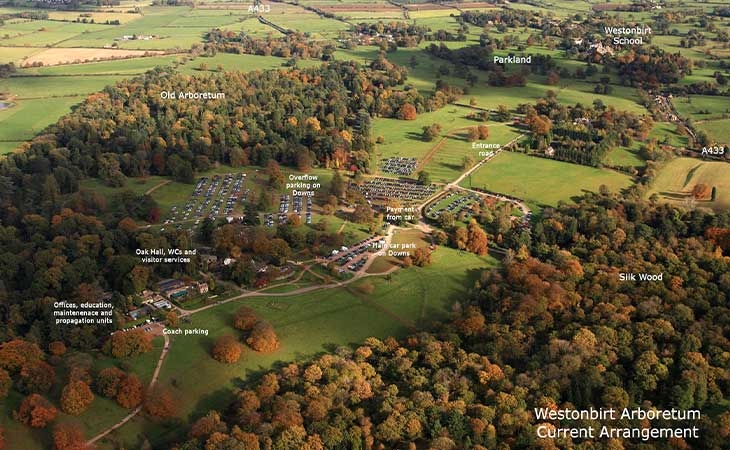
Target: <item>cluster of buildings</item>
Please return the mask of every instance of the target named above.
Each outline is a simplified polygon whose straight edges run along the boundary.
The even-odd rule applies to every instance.
[[[151,40],[156,38],[156,36],[152,35],[123,35],[122,37],[116,38],[115,37],[115,41],[121,41],[140,40],[144,40],[146,41]]]
[[[171,279],[158,282],[155,291],[145,290],[141,293],[142,303],[139,307],[129,311],[127,314],[133,321],[149,315],[156,310],[167,311],[173,308],[172,301],[180,301],[189,295],[204,294],[208,293],[209,289],[208,284],[204,282],[197,282],[187,283],[180,279]]]
[[[393,35],[389,33],[377,33],[373,35],[360,32],[357,34],[356,39],[358,45],[375,45],[380,42],[384,40],[387,42],[395,42]]]

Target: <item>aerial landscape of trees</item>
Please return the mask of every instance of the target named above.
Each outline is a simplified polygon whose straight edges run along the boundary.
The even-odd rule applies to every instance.
[[[509,250],[503,267],[484,272],[467,300],[462,301],[451,322],[431,333],[420,333],[403,340],[370,338],[357,348],[344,347],[308,362],[293,363],[265,376],[260,383],[237,392],[227,413],[210,412],[191,428],[189,441],[174,448],[183,450],[210,448],[220,442],[251,448],[422,448],[530,448],[543,446],[535,437],[532,407],[608,407],[707,408],[722,402],[727,395],[730,373],[726,355],[730,344],[723,334],[727,314],[726,293],[730,291],[730,263],[719,248],[716,236],[730,227],[730,215],[690,211],[678,214],[672,207],[625,199],[608,193],[587,195],[577,205],[548,210],[536,225],[530,250],[519,254]],[[699,425],[705,430],[698,441],[680,443],[703,448],[720,448],[726,420],[704,413]],[[663,273],[663,282],[621,283],[617,274],[622,272]]]
[[[713,53],[727,48],[727,32],[694,28],[726,28],[730,8],[705,6],[676,13],[649,2],[589,5],[592,14],[553,15],[542,2],[530,0],[472,11],[439,2],[430,6],[448,10],[448,29],[431,29],[427,12],[410,20],[410,1],[385,5],[407,20],[352,19],[306,6],[340,31],[255,34],[242,31],[239,18],[227,18],[238,29],[198,31],[191,53],[163,55],[177,64],[146,71],[78,99],[70,111],[0,162],[0,390],[9,421],[0,428],[0,448],[15,448],[4,439],[24,431],[47,448],[78,450],[116,414],[135,421],[106,439],[118,448],[377,450],[724,448],[730,435],[730,310],[730,214],[712,205],[727,192],[689,172],[683,192],[687,205],[683,210],[647,193],[664,163],[681,152],[717,142],[706,119],[725,120],[729,64]],[[474,141],[505,142],[519,135],[509,150],[595,168],[578,168],[625,177],[630,187],[618,194],[603,186],[546,204],[514,200],[522,186],[499,198],[473,188],[466,208],[442,210],[442,215],[384,223],[383,207],[358,191],[384,158],[433,150],[403,182],[442,189],[443,173],[478,169]],[[533,407],[559,408],[622,407],[701,409],[699,440],[666,442],[537,440]],[[299,308],[267,301],[241,306],[236,296],[283,281],[265,295],[286,297],[296,290],[329,299],[317,284],[348,292],[364,308],[394,308],[393,318],[408,329],[394,338],[374,325],[373,337],[337,346],[316,335],[305,342]],[[168,278],[209,282],[212,296],[195,298],[194,312],[222,303],[224,334],[176,343],[160,380],[155,381],[170,343],[144,329],[146,317],[130,318],[154,284]],[[162,224],[172,203],[183,204],[168,191],[191,188],[198,178],[231,170],[245,170],[250,196],[235,217],[202,218],[202,224]],[[327,258],[367,236],[390,233],[389,225],[418,228],[419,248],[393,263],[393,273],[347,272]],[[462,269],[459,293],[440,300],[443,315],[431,318],[436,290],[423,290],[417,327],[400,320],[397,302],[381,306],[379,296],[410,276],[421,281],[451,262]],[[645,12],[657,32],[654,43],[624,51],[609,48],[601,27],[623,25],[607,11]],[[324,185],[314,198],[315,223],[288,211],[270,224],[291,173],[317,174]],[[111,324],[63,326],[54,321],[58,302],[91,303],[102,300],[112,305]],[[200,377],[216,383],[191,393],[178,388],[180,359],[190,341],[201,348]],[[144,264],[136,249],[205,250],[186,263]],[[2,82],[56,77],[55,72],[0,64]],[[190,314],[174,309],[155,312],[168,328],[188,327]],[[38,11],[28,14],[2,13],[2,20],[64,22]],[[272,70],[228,71],[228,64],[264,60]],[[524,66],[494,62],[494,55],[529,56],[532,63]],[[680,96],[690,118],[673,118],[670,96]],[[680,45],[671,51],[660,49],[676,28],[682,28]],[[621,274],[652,274],[655,281],[624,282]],[[156,10],[177,9],[183,1],[156,1]],[[716,97],[698,110],[697,94]],[[454,183],[443,189],[464,194],[466,185]],[[186,99],[191,93],[207,93],[212,98]],[[576,165],[538,160],[569,169]],[[138,432],[139,442],[121,442]],[[387,206],[407,206],[392,198]]]

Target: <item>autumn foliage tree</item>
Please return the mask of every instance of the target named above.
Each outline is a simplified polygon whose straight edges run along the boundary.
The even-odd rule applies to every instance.
[[[179,324],[179,318],[178,314],[174,311],[171,311],[167,313],[165,317],[167,322],[170,327],[177,327]]]
[[[234,316],[234,327],[240,330],[244,331],[248,331],[252,329],[258,320],[255,312],[250,308],[246,306],[243,306],[237,310]]]
[[[44,428],[58,416],[58,410],[45,398],[38,394],[31,394],[24,398],[16,414],[17,420],[23,424],[35,428]]]
[[[213,358],[222,363],[231,364],[237,362],[240,358],[243,349],[241,343],[238,342],[235,337],[228,335],[224,335],[217,339],[212,349],[212,354]]]
[[[466,249],[471,252],[481,256],[486,255],[488,250],[488,242],[486,233],[476,221],[477,220],[472,219],[467,227],[468,236]]]
[[[66,352],[66,348],[65,344],[61,341],[53,341],[49,343],[48,347],[49,353],[55,356],[61,356],[65,354]]]
[[[162,419],[173,417],[176,413],[177,409],[177,404],[175,395],[169,387],[158,384],[157,383],[146,398],[144,404],[144,411],[155,418]]]
[[[711,187],[706,184],[702,183],[698,183],[693,187],[692,192],[692,196],[696,199],[701,200],[705,200],[710,198],[712,190]]]
[[[468,141],[473,142],[479,139],[479,135],[480,135],[478,130],[477,127],[470,127],[468,131]]]
[[[487,125],[479,125],[477,128],[479,139],[487,139],[489,136],[489,129]]]
[[[135,374],[129,374],[121,380],[116,397],[117,403],[124,408],[131,409],[140,405],[144,398],[144,389],[142,383]]]
[[[4,369],[0,369],[0,400],[6,398],[12,386],[12,380],[8,372]]]
[[[424,267],[430,265],[432,260],[432,252],[428,248],[424,247],[419,247],[414,251],[412,259],[413,260],[413,264],[419,267]]]
[[[532,111],[526,115],[526,122],[529,127],[531,131],[537,135],[544,136],[550,132],[552,128],[552,123],[548,117],[538,115],[533,111]]]
[[[71,423],[64,423],[55,425],[53,432],[54,450],[85,450],[88,448],[83,431],[79,425]]]
[[[106,353],[116,358],[120,358],[140,355],[152,350],[152,335],[139,328],[133,330],[117,332],[113,334],[103,347]]]
[[[546,84],[551,85],[556,85],[558,84],[560,80],[560,75],[556,72],[551,70],[548,74]]]
[[[200,418],[191,425],[189,433],[188,432],[189,437],[198,439],[207,437],[216,432],[225,432],[227,428],[226,424],[221,419],[220,414],[216,411],[210,411],[207,415]]]
[[[257,322],[246,341],[247,344],[254,350],[258,352],[263,352],[265,353],[272,352],[278,349],[280,345],[279,340],[271,324],[262,320]]]
[[[56,376],[55,369],[50,365],[43,361],[30,361],[22,367],[18,377],[18,389],[22,392],[27,394],[32,393],[45,393],[49,391],[54,384]]]
[[[19,371],[27,363],[40,361],[43,357],[43,351],[34,343],[29,342],[22,339],[16,339],[0,344],[0,367],[12,373]]]
[[[93,402],[94,396],[88,384],[82,381],[78,380],[76,381],[72,381],[63,388],[61,398],[61,408],[65,413],[73,415],[79,415],[85,411]]]
[[[417,112],[415,106],[409,103],[405,103],[400,109],[398,113],[398,117],[403,120],[415,120],[417,116]]]
[[[107,367],[109,368],[102,369],[97,376],[95,383],[95,388],[96,392],[105,397],[110,398],[115,398],[118,394],[121,382],[127,376],[125,372],[116,367]]]

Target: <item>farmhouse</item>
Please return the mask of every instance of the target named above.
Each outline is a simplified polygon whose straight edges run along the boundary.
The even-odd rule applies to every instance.
[[[198,282],[200,283],[195,283],[195,286],[200,294],[204,294],[209,292],[209,287],[207,283],[205,282]]]

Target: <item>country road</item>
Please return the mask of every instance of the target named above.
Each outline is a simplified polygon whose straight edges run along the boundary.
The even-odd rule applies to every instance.
[[[485,157],[474,165],[474,166],[463,173],[454,181],[446,185],[446,187],[457,186],[467,177],[480,168],[484,164],[489,161],[502,151],[502,149],[510,146],[526,135],[527,134],[523,133],[516,137],[506,144],[499,149],[494,152],[494,155]]]

